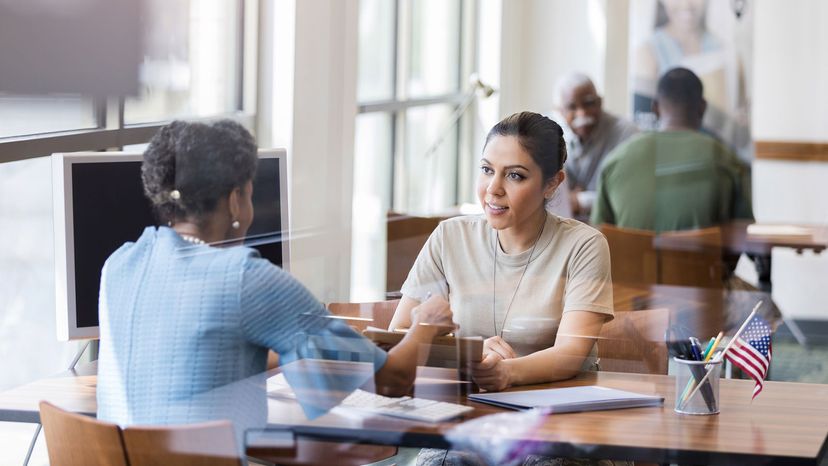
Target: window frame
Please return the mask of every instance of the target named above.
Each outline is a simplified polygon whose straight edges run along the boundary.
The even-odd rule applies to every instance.
[[[393,36],[394,44],[392,79],[392,98],[367,101],[357,103],[357,114],[378,113],[389,113],[392,121],[390,138],[392,150],[389,176],[391,181],[389,205],[393,211],[404,211],[405,200],[405,188],[400,168],[403,164],[406,156],[406,111],[412,108],[443,104],[449,105],[455,110],[462,104],[469,92],[466,88],[465,77],[469,76],[476,67],[476,48],[478,5],[477,0],[460,0],[460,13],[458,19],[458,32],[459,47],[457,59],[458,73],[457,91],[428,97],[409,98],[407,94],[408,67],[410,60],[410,14],[413,0],[395,0]],[[467,160],[473,145],[471,139],[473,135],[471,119],[475,109],[469,108],[452,129],[456,135],[456,177],[454,185],[454,204],[461,202],[461,195],[470,185],[470,175],[465,175],[462,171],[470,164]]]

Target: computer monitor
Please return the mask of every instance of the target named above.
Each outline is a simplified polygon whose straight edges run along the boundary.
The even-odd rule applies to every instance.
[[[141,178],[142,155],[110,152],[54,154],[52,158],[55,243],[56,299],[57,336],[59,340],[98,338],[98,302],[101,270],[106,259],[125,242],[137,240],[145,227],[158,224],[151,205],[144,195]],[[285,150],[259,150],[259,162],[254,184],[253,204],[255,212],[254,219],[245,239],[245,244],[257,249],[264,258],[287,270],[289,265],[287,175]]]

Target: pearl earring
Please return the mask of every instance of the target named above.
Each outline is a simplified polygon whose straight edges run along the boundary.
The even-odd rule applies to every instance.
[[[233,229],[238,229],[240,228],[240,224],[238,220],[234,220],[231,225]]]

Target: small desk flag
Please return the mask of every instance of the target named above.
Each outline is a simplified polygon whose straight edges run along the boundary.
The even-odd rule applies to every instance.
[[[726,354],[726,358],[756,381],[753,393],[753,399],[762,391],[763,383],[768,371],[772,355],[771,334],[771,329],[767,322],[759,316],[755,316],[748,325]]]

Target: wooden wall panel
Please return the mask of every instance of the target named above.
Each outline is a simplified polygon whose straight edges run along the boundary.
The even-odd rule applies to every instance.
[[[803,142],[785,141],[756,141],[755,146],[756,151],[755,158],[759,160],[814,161],[828,162],[828,143]]]

